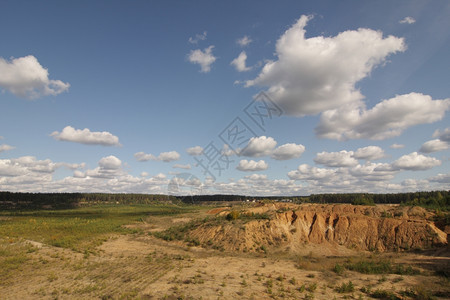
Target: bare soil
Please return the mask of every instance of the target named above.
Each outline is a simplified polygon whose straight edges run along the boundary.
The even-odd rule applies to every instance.
[[[323,243],[303,241],[294,247],[290,236],[284,243],[269,245],[266,251],[244,251],[230,247],[216,249],[202,245],[193,247],[183,241],[167,241],[154,237],[151,232],[162,231],[170,227],[189,223],[193,220],[210,216],[225,215],[236,208],[221,208],[195,215],[149,217],[144,222],[128,225],[138,230],[133,234],[112,236],[92,253],[80,253],[27,240],[14,241],[9,247],[33,247],[28,255],[29,259],[5,282],[0,283],[0,299],[314,299],[369,299],[378,291],[403,299],[424,299],[428,296],[438,299],[447,299],[450,295],[449,279],[441,274],[450,271],[450,250],[445,245],[415,252],[407,251],[369,251],[324,239]],[[421,274],[409,275],[387,274],[364,274],[348,270],[338,273],[334,271],[335,266],[358,261],[387,261],[419,270]],[[263,236],[277,230],[273,227],[265,232],[250,232],[262,229],[251,222],[281,222],[279,217],[269,220],[254,220],[243,224],[235,221],[234,227],[250,226],[245,231]],[[266,213],[273,208],[281,214],[296,211],[298,221],[302,218],[300,208],[288,206],[269,208],[265,206],[249,208],[249,212]],[[414,220],[414,224],[429,220],[426,212],[420,210],[412,217],[413,212],[406,211],[409,221]],[[342,292],[339,288],[350,283],[354,287],[348,292]],[[190,233],[196,235],[201,231],[205,235],[210,234],[200,227]],[[371,218],[376,219],[378,209],[383,212],[386,208],[376,208]],[[320,210],[333,212],[333,208],[324,206]],[[216,225],[221,226],[232,226],[233,222]],[[289,224],[287,233],[293,231]],[[212,238],[206,235],[205,240]]]

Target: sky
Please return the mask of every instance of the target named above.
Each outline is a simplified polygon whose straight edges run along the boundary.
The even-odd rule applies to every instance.
[[[361,192],[390,193],[450,189],[450,17],[450,2],[442,0],[366,1],[42,1],[1,0],[0,6],[0,190],[19,192],[90,192],[168,194],[233,194],[263,196]]]

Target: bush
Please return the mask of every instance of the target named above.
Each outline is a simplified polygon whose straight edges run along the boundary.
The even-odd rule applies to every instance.
[[[227,213],[226,219],[229,221],[236,220],[240,217],[240,213],[238,211],[234,210],[232,211],[228,214]]]
[[[336,263],[333,269],[334,272],[339,275],[342,275],[345,270],[345,267],[341,265],[337,264]]]
[[[347,293],[354,292],[355,289],[353,284],[350,280],[348,283],[342,283],[341,286],[337,287],[336,290],[339,293]]]
[[[377,289],[377,290],[370,294],[371,297],[379,299],[390,300],[400,300],[400,298],[398,297],[392,292],[384,290]]]

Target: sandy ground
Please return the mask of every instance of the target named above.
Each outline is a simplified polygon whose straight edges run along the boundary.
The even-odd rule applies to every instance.
[[[196,216],[186,215],[174,217],[150,217],[141,224],[130,226],[141,230],[134,234],[112,236],[92,253],[77,253],[67,249],[53,247],[30,240],[15,241],[16,244],[32,245],[33,249],[19,269],[9,274],[8,279],[0,283],[0,299],[370,299],[369,294],[377,290],[391,292],[402,299],[414,299],[403,293],[412,289],[428,294],[440,292],[438,299],[447,299],[450,294],[449,280],[434,273],[436,269],[449,271],[450,261],[448,248],[418,254],[410,253],[392,253],[376,254],[368,252],[358,252],[345,248],[331,248],[321,245],[303,245],[302,251],[296,254],[281,249],[277,252],[271,250],[267,253],[239,253],[192,247],[180,241],[167,242],[154,237],[148,233],[188,222]],[[396,263],[412,266],[421,270],[421,274],[411,276],[391,274],[385,275],[368,275],[346,270],[340,275],[332,271],[335,264],[366,259],[370,256],[390,260]],[[340,293],[337,288],[352,281],[353,292]]]

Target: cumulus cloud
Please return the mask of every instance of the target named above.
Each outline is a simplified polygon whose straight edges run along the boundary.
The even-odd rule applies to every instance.
[[[354,153],[353,157],[357,159],[372,160],[376,160],[384,157],[385,155],[384,150],[377,146],[367,146],[369,147],[360,148]]]
[[[289,143],[282,145],[276,148],[277,142],[271,137],[261,136],[259,137],[254,137],[250,139],[247,145],[244,149],[237,149],[235,152],[229,149],[227,145],[224,145],[224,149],[222,152],[223,155],[230,156],[236,154],[240,156],[255,157],[269,156],[276,160],[287,160],[300,157],[305,150],[305,148],[302,144]]]
[[[234,59],[230,64],[234,66],[238,72],[242,72],[251,70],[251,67],[247,67],[246,64],[246,62],[247,56],[245,51],[242,51],[239,55],[239,56]]]
[[[236,155],[237,154],[234,150],[230,149],[230,147],[226,144],[224,144],[221,152],[221,155],[229,157],[230,156]]]
[[[197,156],[202,154],[203,152],[203,148],[200,146],[194,146],[196,147],[191,147],[187,149],[186,150],[187,153],[192,156]]]
[[[162,152],[158,157],[158,159],[164,162],[169,162],[176,161],[180,159],[180,155],[178,152],[174,151],[169,151],[171,152]]]
[[[245,36],[239,39],[237,39],[236,43],[242,47],[248,46],[252,41],[251,37],[250,39],[246,34]]]
[[[433,135],[433,138],[437,138],[442,141],[449,142],[450,142],[450,128],[446,128],[445,130],[441,132],[440,130],[436,130]]]
[[[15,147],[5,144],[1,144],[3,145],[0,145],[0,153],[5,151],[9,151],[10,150],[15,149]]]
[[[398,22],[401,24],[412,24],[416,22],[417,21],[413,18],[409,16],[406,17]]]
[[[50,134],[54,139],[62,141],[66,141],[80,143],[88,145],[116,146],[122,146],[119,142],[119,138],[111,133],[105,131],[101,132],[91,132],[90,129],[86,128],[82,130],[80,129],[76,129],[71,126],[66,126],[61,132],[55,131]]]
[[[405,147],[405,145],[401,144],[397,144],[395,143],[389,146],[391,149],[401,149]]]
[[[444,117],[445,113],[450,107],[450,99],[440,100],[433,100],[430,96],[417,93],[409,93],[411,94],[400,95],[390,99],[382,101],[367,111],[361,104],[343,106],[341,108],[325,111],[321,116],[319,125],[316,128],[316,132],[319,137],[341,140],[350,139],[358,139],[365,138],[379,140],[399,136],[405,129],[414,125],[432,123],[440,120]]]
[[[261,136],[259,137],[254,137],[250,139],[247,146],[243,149],[239,151],[239,155],[250,157],[258,157],[270,155],[274,149],[276,147],[277,143],[272,137]]]
[[[191,169],[191,165],[189,164],[184,164],[186,165],[180,164],[176,164],[172,167],[174,168],[187,169]]]
[[[40,187],[45,183],[51,184],[53,173],[59,168],[65,167],[74,170],[80,168],[84,168],[85,164],[74,164],[63,162],[54,162],[49,159],[39,160],[33,156],[22,156],[22,157],[10,159],[0,159],[0,190],[14,190],[15,186],[17,191],[27,191],[26,186],[32,186],[35,188]]]
[[[268,179],[266,178],[268,178],[266,174],[251,174],[253,175],[249,175],[245,176],[245,178],[253,181],[263,181]]]
[[[195,37],[189,37],[189,43],[193,44],[197,44],[199,41],[206,40],[207,35],[207,31],[205,31],[201,34],[196,34]]]
[[[147,154],[144,152],[138,152],[134,154],[134,156],[138,161],[143,162],[151,160],[157,161],[170,162],[174,161],[179,160],[181,156],[178,152],[174,151],[169,151],[171,152],[164,152],[160,153],[158,157],[157,157],[152,154]]]
[[[43,67],[34,56],[28,54],[28,56],[12,59],[8,61],[0,57],[0,87],[7,90],[18,97],[30,99],[35,99],[44,96],[53,95],[57,95],[66,91],[70,88],[70,83],[65,83],[60,80],[53,80],[49,79],[49,71]]]
[[[431,180],[429,181],[435,182],[447,184],[450,184],[450,173],[444,174],[439,173],[439,174],[428,179]]]
[[[134,156],[138,162],[139,161],[142,162],[152,160],[157,160],[159,159],[152,154],[147,154],[144,152],[138,152],[134,154]]]
[[[441,151],[446,150],[450,148],[450,144],[448,142],[440,140],[441,139],[436,139],[425,142],[423,145],[422,145],[419,151],[424,153],[428,153]]]
[[[90,169],[85,172],[80,172],[82,171],[77,170],[73,173],[75,178],[90,178],[113,179],[126,173],[122,169],[122,161],[118,158],[112,155],[105,157],[101,158],[98,162],[98,167],[94,169]]]
[[[206,73],[210,72],[211,68],[211,66],[217,59],[212,53],[214,46],[212,45],[203,50],[203,52],[201,49],[191,50],[190,54],[188,56],[188,61],[194,64],[199,64],[201,68],[200,72]]]
[[[353,151],[349,151],[343,150],[339,152],[323,152],[317,153],[316,158],[315,156],[314,160],[317,164],[321,164],[330,167],[345,167],[354,166],[358,164],[358,161],[353,157],[354,153]]]
[[[382,163],[367,163],[363,165],[358,165],[353,167],[349,169],[349,173],[356,178],[365,180],[370,181],[378,181],[378,182],[390,180],[394,178],[394,175],[398,172],[395,170],[393,170],[390,164]]]
[[[292,143],[287,143],[276,148],[272,153],[271,157],[276,160],[287,160],[300,157],[303,153],[305,151],[305,147],[304,146],[299,144],[299,145]]]
[[[276,60],[267,62],[258,76],[254,79],[246,82],[247,86],[261,85],[269,87],[268,94],[289,115],[301,116],[317,114],[324,111],[338,108],[345,104],[359,102],[364,97],[355,86],[357,82],[367,77],[374,68],[384,62],[389,55],[406,49],[403,39],[392,36],[384,37],[381,32],[368,29],[349,30],[332,37],[316,36],[318,37],[305,38],[305,27],[312,16],[303,16],[278,39],[276,46]]]
[[[425,156],[416,152],[406,155],[404,155],[392,163],[392,168],[398,170],[410,170],[414,171],[425,170],[433,168],[433,167],[441,165],[441,161],[433,157]]]
[[[291,171],[288,173],[288,177],[293,180],[322,180],[333,177],[336,174],[337,170],[335,169],[328,169],[322,168],[312,167],[306,164],[302,164],[296,169],[298,170]]]
[[[268,169],[268,164],[263,160],[261,160],[257,162],[253,160],[247,161],[249,160],[241,160],[236,168],[237,170],[249,172],[252,171],[260,171]]]
[[[121,160],[116,157],[112,155],[111,156],[105,157],[101,159],[98,163],[101,168],[108,169],[118,169],[120,168],[122,163]]]

